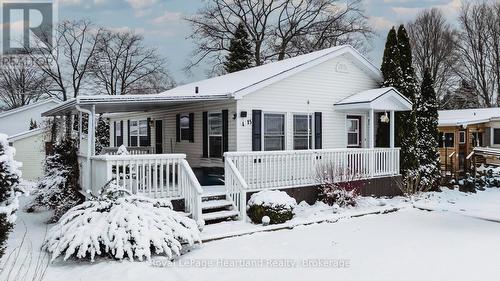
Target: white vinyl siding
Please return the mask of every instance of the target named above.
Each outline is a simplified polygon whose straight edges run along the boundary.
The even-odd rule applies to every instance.
[[[44,132],[27,137],[13,142],[13,146],[16,150],[16,153],[14,159],[24,164],[21,167],[22,174],[22,178],[28,180],[35,180],[43,176],[44,165],[45,159],[45,149]]]
[[[252,151],[252,145],[252,110],[260,110],[264,112],[284,112],[286,117],[286,149],[291,151],[294,147],[293,138],[293,115],[298,112],[308,112],[312,114],[316,112],[322,112],[322,140],[324,149],[335,148],[347,148],[346,125],[346,116],[351,114],[362,115],[361,128],[363,132],[367,123],[365,112],[351,112],[347,113],[333,110],[333,104],[351,95],[362,91],[379,87],[380,82],[375,79],[349,55],[343,55],[291,76],[248,95],[238,101],[237,106],[238,112],[247,111],[249,117],[241,118],[238,114],[237,123],[238,151]],[[340,72],[336,71],[338,63],[346,66],[348,72]],[[362,145],[365,146],[367,134],[362,133]]]

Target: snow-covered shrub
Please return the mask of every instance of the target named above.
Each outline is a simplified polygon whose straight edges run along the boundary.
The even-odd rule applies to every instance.
[[[359,180],[359,176],[354,172],[339,169],[333,164],[327,164],[320,167],[317,172],[320,182],[318,198],[323,202],[331,206],[335,204],[341,207],[356,206],[357,189],[362,187],[363,183]]]
[[[116,154],[119,155],[129,155],[129,153],[125,145],[122,144],[118,149]]]
[[[294,209],[297,205],[296,200],[288,195],[286,192],[275,190],[266,190],[253,194],[250,198],[247,205],[247,213],[252,222],[259,224],[261,223],[264,216],[268,216],[270,219],[270,224],[276,224],[283,223],[293,218],[294,214]]]
[[[105,117],[104,119],[102,115],[100,115],[97,122],[96,131],[96,139],[95,148],[96,154],[100,154],[103,148],[105,147],[109,147],[110,143],[110,127],[109,123]]]
[[[5,250],[5,243],[16,219],[15,213],[19,206],[17,198],[18,189],[17,189],[21,176],[21,170],[20,172],[21,163],[14,160],[15,149],[9,146],[6,134],[0,134],[0,257],[2,257]]]
[[[56,222],[66,211],[79,204],[83,201],[83,197],[79,192],[79,171],[77,155],[77,149],[76,142],[70,138],[62,141],[54,146],[54,155],[48,156],[45,163],[45,175],[39,182],[36,195],[33,201],[28,207],[29,212],[41,208],[47,208],[55,211],[50,222]]]
[[[95,256],[109,256],[120,260],[126,258],[132,260],[136,258],[141,261],[145,259],[149,260],[153,254],[164,255],[170,258],[181,254],[183,244],[193,245],[200,242],[199,231],[195,221],[173,210],[170,201],[166,200],[151,199],[138,196],[130,195],[125,191],[117,189],[111,185],[109,189],[105,190],[102,194],[96,197],[70,209],[48,233],[44,248],[52,254],[52,260],[64,255],[64,260],[73,257],[94,260]]]

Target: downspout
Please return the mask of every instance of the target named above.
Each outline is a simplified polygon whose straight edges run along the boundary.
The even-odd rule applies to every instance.
[[[92,142],[90,138],[90,133],[92,129],[93,131],[93,125],[94,121],[93,118],[92,111],[82,108],[78,105],[74,107],[80,112],[82,112],[88,114],[88,131],[87,136],[88,134],[87,149],[87,168],[86,166],[87,174],[87,182],[89,186],[87,186],[85,192],[91,188],[92,182],[91,184],[92,179],[91,170],[91,162],[92,146]],[[82,124],[82,122],[79,123]]]

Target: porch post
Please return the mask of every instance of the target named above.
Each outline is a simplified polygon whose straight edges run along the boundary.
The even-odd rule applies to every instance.
[[[91,111],[91,115],[89,117],[89,130],[88,134],[89,138],[89,142],[91,143],[91,156],[94,156],[95,154],[95,128],[96,130],[95,121],[95,105],[92,105]],[[91,127],[90,125],[91,123]]]
[[[391,110],[390,113],[390,148],[394,148],[395,146],[395,114],[394,110]]]
[[[374,109],[370,109],[369,116],[370,120],[369,125],[369,134],[370,132],[369,139],[369,148],[374,148],[375,140],[374,142],[375,135],[374,128],[375,118]]]
[[[82,126],[83,122],[82,117],[82,112],[80,111],[78,111],[78,118],[79,126],[78,130],[79,140],[79,153],[82,154],[82,150],[81,152],[82,147],[81,146],[83,138],[83,133]]]

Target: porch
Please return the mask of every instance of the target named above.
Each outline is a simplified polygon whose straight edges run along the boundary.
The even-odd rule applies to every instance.
[[[328,164],[339,171],[338,182],[387,178],[399,176],[399,148],[395,148],[394,129],[395,112],[406,110],[412,105],[392,89],[377,89],[377,91],[354,95],[355,101],[348,99],[340,101],[327,111],[318,114],[270,113],[254,110],[252,115],[262,121],[249,126],[247,111],[230,107],[235,101],[226,96],[167,97],[159,95],[114,97],[104,96],[80,97],[46,113],[47,116],[59,116],[63,125],[65,116],[78,116],[80,153],[80,184],[83,191],[99,194],[101,188],[112,181],[121,188],[135,194],[157,198],[167,198],[173,201],[175,206],[197,221],[215,221],[231,218],[245,219],[247,198],[249,193],[267,189],[282,189],[286,190],[315,186],[321,183],[321,172]],[[118,136],[116,126],[111,134],[112,147],[105,147],[100,155],[96,155],[96,115],[102,113],[121,113],[130,116],[123,134],[123,120],[120,126],[121,143],[128,145],[129,155],[117,155]],[[201,166],[209,167],[217,166],[223,169],[224,180],[218,188],[202,186],[192,168]],[[188,108],[189,124],[188,139],[182,142],[182,129],[179,118],[174,119],[163,117],[156,111],[178,108]],[[388,148],[375,148],[376,138],[377,113],[385,113],[383,122],[390,124]],[[346,124],[345,139],[338,135],[332,140],[321,135],[323,122],[333,128],[332,122]],[[265,148],[274,147],[265,143],[270,138],[279,151],[250,151],[237,144],[236,136],[240,137],[247,146]],[[169,149],[163,132],[153,132],[169,126],[175,128],[165,134],[177,137],[179,146]],[[87,137],[82,130],[82,118],[84,114],[89,116]],[[295,128],[296,122],[304,120],[291,137],[286,129],[289,123]],[[364,118],[356,124],[347,117],[356,114],[362,114]],[[193,116],[203,116],[203,131]],[[305,147],[295,151],[296,141],[300,141]],[[134,112],[141,116],[145,126],[142,128]],[[181,116],[182,111],[168,112],[169,116]],[[201,108],[203,113],[191,111],[193,107]],[[201,160],[193,162],[193,154]],[[215,107],[218,113],[212,113]],[[161,125],[154,124],[161,120]]]

